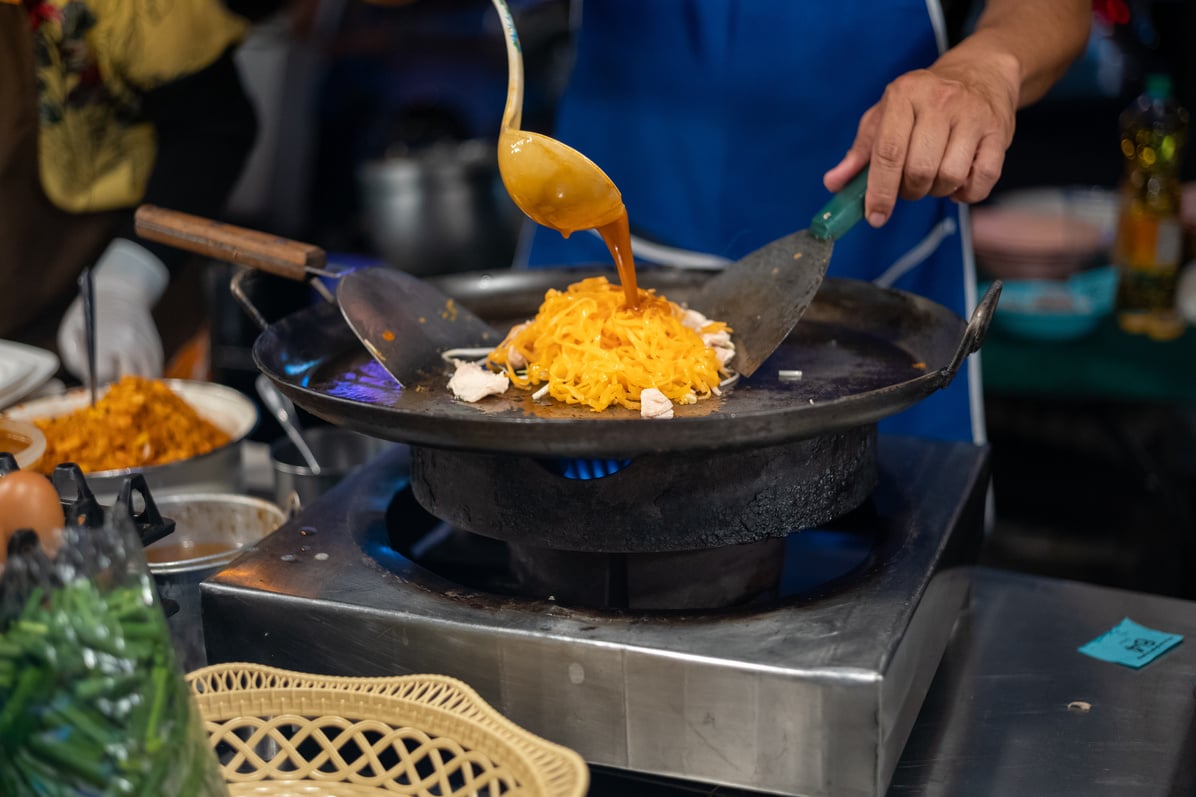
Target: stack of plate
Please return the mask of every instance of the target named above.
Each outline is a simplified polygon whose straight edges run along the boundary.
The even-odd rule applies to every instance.
[[[0,340],[0,409],[16,403],[45,384],[59,368],[58,358],[52,352],[15,342]]]
[[[1040,213],[1027,208],[994,206],[975,208],[972,215],[973,244],[979,268],[988,276],[1003,279],[1063,279],[1107,257],[1108,243],[1100,227],[1087,220],[1067,214]]]

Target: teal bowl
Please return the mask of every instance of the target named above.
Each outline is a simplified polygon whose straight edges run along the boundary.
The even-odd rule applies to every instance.
[[[1003,289],[992,321],[994,328],[1014,336],[1031,339],[1060,341],[1077,339],[1089,334],[1113,311],[1118,283],[1118,272],[1116,266],[1104,266],[1075,274],[1065,280],[1008,280],[1003,282]],[[981,295],[988,285],[982,284],[980,288]]]

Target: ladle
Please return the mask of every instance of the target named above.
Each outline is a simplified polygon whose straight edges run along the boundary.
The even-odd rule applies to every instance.
[[[578,230],[597,229],[612,251],[629,306],[635,306],[638,296],[629,239],[627,212],[618,189],[604,171],[580,152],[549,136],[520,129],[524,87],[524,76],[520,44],[512,16],[504,0],[491,0],[497,11],[505,34],[508,60],[508,93],[502,119],[498,148],[498,164],[502,180],[513,201],[529,218],[566,236]]]
[[[313,475],[321,475],[321,468],[309,445],[303,437],[298,425],[297,414],[293,403],[276,388],[263,373],[255,378],[255,387],[258,394],[273,416],[279,423],[288,437],[294,444]]]

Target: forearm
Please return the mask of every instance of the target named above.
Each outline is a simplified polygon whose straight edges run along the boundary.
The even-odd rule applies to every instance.
[[[981,69],[1001,75],[1013,97],[1017,108],[1023,107],[1041,98],[1082,52],[1087,43],[1091,21],[1091,0],[987,0],[974,32],[936,61],[931,70],[949,76]]]

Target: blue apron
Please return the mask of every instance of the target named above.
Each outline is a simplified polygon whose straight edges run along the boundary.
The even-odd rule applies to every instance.
[[[574,71],[561,105],[556,136],[597,162],[619,186],[630,217],[637,261],[669,262],[677,249],[713,260],[732,260],[804,226],[829,198],[821,179],[854,139],[859,118],[896,75],[931,64],[942,47],[941,13],[935,0],[840,0],[833,4],[769,0],[591,0],[583,4]],[[899,202],[887,226],[877,231],[861,223],[835,245],[829,274],[871,280],[926,296],[966,318],[976,302],[963,208],[947,200],[928,198],[918,202]],[[970,396],[969,383],[979,383],[973,362],[946,389],[881,424],[881,432],[980,442],[984,426],[972,418],[980,402]],[[611,262],[606,247],[595,234],[577,233],[566,240],[553,231],[537,227],[523,252],[529,266]]]

